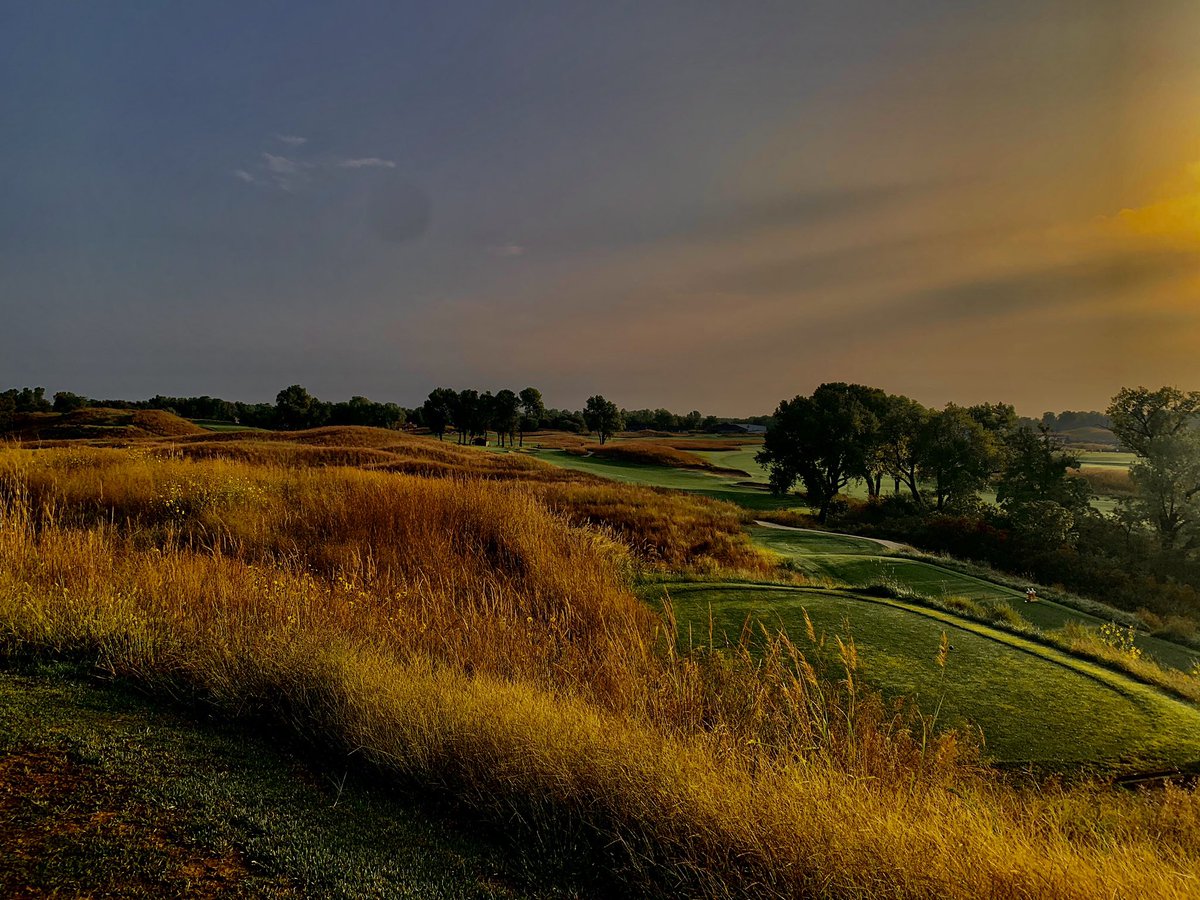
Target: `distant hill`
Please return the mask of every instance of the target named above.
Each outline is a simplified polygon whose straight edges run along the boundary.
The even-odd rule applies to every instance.
[[[1075,428],[1067,429],[1057,433],[1063,442],[1071,446],[1089,446],[1093,445],[1116,449],[1119,441],[1110,429],[1100,426],[1081,426]]]
[[[149,437],[167,438],[206,434],[204,429],[169,412],[158,410],[124,410],[104,408],[85,408],[66,413],[20,413],[16,415],[12,427],[3,435],[24,442],[87,439],[115,439]]]

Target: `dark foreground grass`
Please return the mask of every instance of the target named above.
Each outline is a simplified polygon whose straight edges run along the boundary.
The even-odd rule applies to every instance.
[[[82,681],[75,669],[47,667],[0,674],[0,897],[258,897],[553,898],[577,895],[550,882],[548,874],[517,870],[514,856],[499,843],[468,836],[435,812],[404,803],[354,766],[318,766],[233,726],[201,721],[150,703],[129,691]]]
[[[648,600],[668,592],[684,642],[707,643],[711,627],[715,644],[738,639],[747,620],[800,635],[806,630],[806,611],[818,632],[839,633],[849,625],[859,652],[864,678],[887,695],[916,698],[926,710],[939,709],[942,724],[973,724],[983,731],[988,757],[1008,765],[1031,764],[1042,770],[1096,769],[1120,773],[1172,767],[1190,768],[1200,764],[1200,710],[1122,674],[1061,651],[982,624],[898,600],[782,585],[680,583],[656,585]],[[944,670],[936,664],[941,633],[946,632],[953,648]]]

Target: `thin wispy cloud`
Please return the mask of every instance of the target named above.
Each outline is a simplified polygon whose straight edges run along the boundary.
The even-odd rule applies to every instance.
[[[287,157],[264,152],[262,155],[268,170],[276,174],[287,175],[299,174],[305,165]]]
[[[374,157],[368,157],[364,158],[353,158],[341,159],[336,163],[336,167],[341,168],[357,169],[366,168],[396,168],[396,163],[390,160]]]
[[[308,138],[302,136],[294,135],[276,134],[275,137],[280,141],[290,146],[297,147],[308,142]]]
[[[526,247],[520,244],[511,243],[489,247],[491,253],[495,256],[503,258],[513,258],[521,256],[526,253]]]
[[[254,184],[258,181],[252,174],[243,169],[237,169],[232,172],[234,177],[246,183]]]

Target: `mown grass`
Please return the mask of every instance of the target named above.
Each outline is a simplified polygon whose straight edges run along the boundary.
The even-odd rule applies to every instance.
[[[970,723],[982,729],[988,756],[1000,762],[1063,770],[1084,766],[1121,772],[1184,766],[1200,767],[1200,710],[1110,670],[1015,634],[899,599],[801,587],[693,582],[657,586],[652,593],[669,595],[685,641],[708,643],[710,626],[718,644],[741,633],[747,618],[800,634],[807,628],[806,615],[818,631],[834,635],[846,620],[852,621],[864,678],[893,696],[920,698],[925,709],[940,707],[944,722],[959,725]],[[948,632],[953,650],[944,669],[936,661],[941,633]]]
[[[629,591],[639,567],[638,529],[656,517],[627,514],[628,532],[575,519],[548,499],[554,480],[432,476],[216,460],[160,459],[152,448],[140,454],[72,450],[6,454],[0,517],[0,652],[10,657],[70,658],[159,694],[289,730],[334,753],[349,754],[393,783],[434,791],[517,836],[530,859],[552,852],[582,857],[642,894],[777,897],[1188,897],[1200,875],[1200,799],[1182,790],[1124,796],[1090,785],[1016,790],[975,765],[971,741],[865,690],[853,640],[802,654],[785,635],[765,636],[752,654],[744,644],[679,652],[673,623],[657,617]],[[663,504],[662,495],[627,487],[624,503]]]
[[[752,526],[749,530],[756,544],[788,559],[792,565],[809,576],[829,583],[861,588],[877,585],[891,585],[923,597],[939,600],[959,598],[1009,607],[1036,628],[1048,631],[1064,628],[1074,622],[1097,628],[1115,619],[1130,620],[1129,615],[1093,602],[1087,608],[1054,600],[1055,593],[1039,585],[1039,600],[1027,603],[1023,589],[964,571],[962,566],[951,567],[951,562],[887,554],[878,543],[867,538]],[[1200,658],[1196,652],[1179,644],[1147,634],[1143,631],[1135,637],[1138,648],[1164,665],[1185,672],[1191,671]]]
[[[565,452],[548,452],[539,457],[559,467],[615,481],[686,492],[714,500],[731,503],[751,511],[784,510],[798,506],[798,497],[775,497],[764,488],[746,482],[739,476],[724,476],[698,471],[612,459],[575,456]]]

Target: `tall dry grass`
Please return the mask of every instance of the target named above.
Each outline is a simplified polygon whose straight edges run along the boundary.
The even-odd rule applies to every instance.
[[[678,468],[691,469],[741,475],[748,475],[742,470],[719,467],[695,453],[659,442],[642,440],[632,440],[614,443],[585,445],[582,449],[598,456],[623,461]]]
[[[672,896],[977,898],[1194,897],[1200,873],[1200,801],[1176,788],[1151,796],[1052,785],[1017,791],[980,773],[957,735],[929,736],[927,721],[890,710],[858,683],[856,651],[849,638],[824,649],[814,635],[802,654],[785,636],[772,636],[762,658],[740,646],[680,653],[670,623],[652,616],[626,590],[633,554],[611,531],[574,523],[543,496],[544,485],[451,480],[336,469],[270,468],[225,460],[195,462],[116,451],[0,453],[0,651],[79,658],[162,691],[286,725],[334,748],[361,756],[401,783],[438,791],[522,836],[528,847],[586,853],[622,877],[628,890]]]
[[[1073,472],[1074,476],[1084,479],[1095,494],[1118,498],[1134,496],[1137,492],[1128,470],[1111,466],[1085,466]]]

